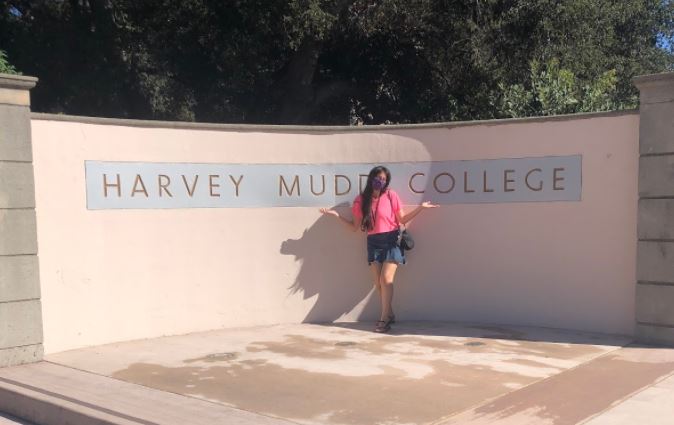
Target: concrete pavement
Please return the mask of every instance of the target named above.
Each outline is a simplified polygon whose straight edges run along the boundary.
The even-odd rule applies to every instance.
[[[65,402],[74,403],[115,423],[156,423],[381,424],[546,424],[673,423],[674,389],[674,349],[630,346],[630,338],[550,329],[423,322],[395,324],[393,333],[383,335],[370,332],[371,324],[286,325],[224,330],[98,346],[49,355],[44,363],[0,369],[0,384],[18,383],[66,397]]]

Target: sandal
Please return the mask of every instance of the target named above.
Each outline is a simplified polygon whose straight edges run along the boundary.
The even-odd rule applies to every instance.
[[[393,315],[389,316],[388,320],[388,324],[392,324],[396,323],[396,319],[395,314],[391,314]]]
[[[375,328],[374,331],[378,333],[384,333],[388,332],[391,328],[389,323],[391,322],[387,321],[383,321],[379,321],[378,320]]]

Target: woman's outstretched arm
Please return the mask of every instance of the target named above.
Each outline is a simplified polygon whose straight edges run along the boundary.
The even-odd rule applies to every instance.
[[[406,224],[419,214],[422,210],[430,208],[437,208],[438,206],[428,201],[424,202],[409,213],[405,214],[402,209],[396,212],[398,220],[401,224]]]
[[[358,231],[359,227],[353,220],[348,219],[341,215],[335,210],[325,208],[321,208],[320,211],[323,214],[327,216],[333,216],[339,219],[339,221],[343,223],[349,230],[354,231]]]

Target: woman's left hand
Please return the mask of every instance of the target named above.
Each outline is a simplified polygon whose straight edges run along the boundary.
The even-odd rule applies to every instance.
[[[426,209],[427,208],[437,208],[438,206],[437,204],[433,204],[429,201],[426,201],[421,204],[421,207]]]

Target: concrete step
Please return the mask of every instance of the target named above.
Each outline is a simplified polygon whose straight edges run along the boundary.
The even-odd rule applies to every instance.
[[[0,425],[37,425],[15,417],[4,413],[0,412]]]
[[[0,411],[40,425],[161,425],[165,424],[198,425],[210,425],[220,423],[231,425],[287,425],[291,422],[232,408],[219,404],[141,386],[47,362],[30,364],[0,369]]]

